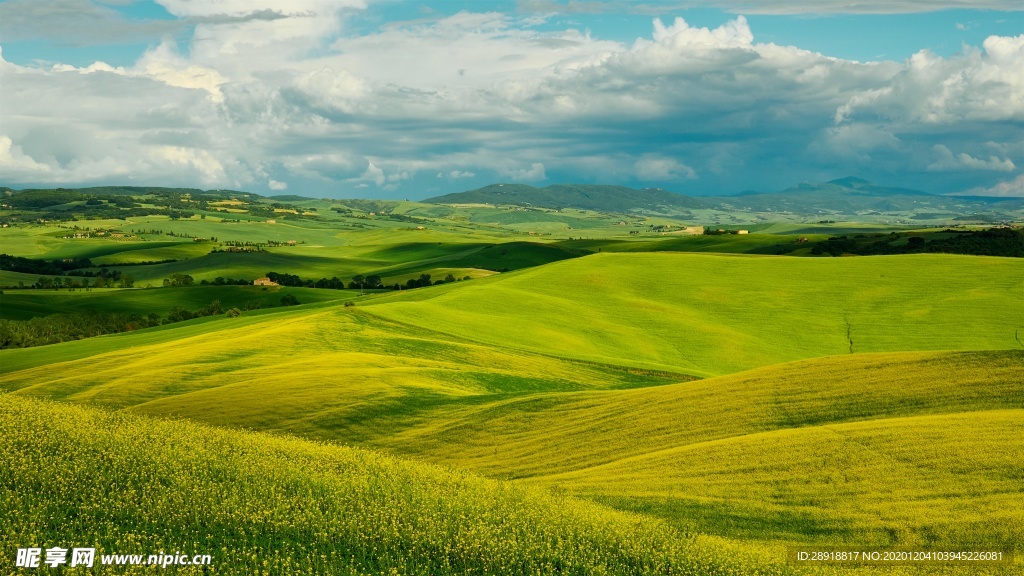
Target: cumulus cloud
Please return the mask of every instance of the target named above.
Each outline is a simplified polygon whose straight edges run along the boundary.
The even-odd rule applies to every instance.
[[[650,0],[643,2],[628,0],[519,0],[516,5],[520,11],[550,14],[579,14],[632,13],[658,15],[666,12],[697,8],[717,7],[734,13],[790,15],[801,14],[902,14],[957,9],[1020,11],[1021,5],[1013,0],[880,0],[851,2],[843,0]]]
[[[991,122],[1024,120],[1024,35],[1013,37],[990,36],[984,42],[981,50],[968,48],[961,54],[946,59],[925,50],[913,55],[887,85],[857,93],[838,109],[835,118],[837,124],[850,119],[878,116],[905,123],[946,124],[975,120]]]
[[[0,168],[7,178],[13,178],[19,180],[30,180],[36,178],[44,178],[49,176],[50,167],[40,163],[24,153],[20,146],[14,145],[12,139],[6,136],[0,136]]]
[[[278,181],[273,179],[269,179],[267,185],[270,190],[278,191],[282,191],[288,189],[288,183]]]
[[[707,187],[709,191],[750,188],[734,167],[787,186],[796,172],[882,173],[912,168],[938,181],[946,171],[1011,171],[1022,162],[1018,123],[1024,119],[1024,37],[989,37],[983,45],[946,58],[923,51],[904,62],[852,62],[794,47],[762,42],[742,15],[715,27],[697,27],[680,18],[652,20],[650,35],[627,44],[600,39],[576,29],[538,31],[523,14],[461,13],[426,21],[401,23],[364,34],[346,32],[344,12],[361,9],[362,3],[304,0],[299,2],[162,0],[163,6],[193,27],[187,47],[168,41],[155,43],[130,66],[20,66],[1,60],[4,139],[0,143],[4,172],[9,184],[117,180],[220,186],[312,185],[333,192],[339,182],[381,193],[426,178],[434,185],[473,178],[539,182],[548,178]]]
[[[439,172],[437,174],[437,178],[446,178],[451,181],[462,179],[475,177],[477,175],[475,173],[468,171],[453,170],[446,174]]]
[[[969,195],[1024,198],[1024,174],[1021,174],[1011,180],[1000,182],[993,186],[988,188],[976,188],[965,193]]]
[[[136,75],[156,79],[172,86],[205,90],[215,102],[223,102],[223,96],[220,90],[220,85],[225,83],[225,78],[218,73],[215,69],[190,63],[183,57],[177,53],[175,44],[168,42],[163,42],[156,48],[148,51],[138,60],[132,72]]]
[[[373,182],[379,187],[383,186],[387,181],[383,170],[377,166],[370,160],[366,169],[361,176],[360,176],[352,181],[357,181],[361,180]]]
[[[949,148],[944,145],[939,144],[932,147],[937,159],[928,166],[928,170],[935,171],[961,170],[963,169],[1011,172],[1017,168],[1009,158],[1002,158],[992,155],[986,160],[974,157],[965,153],[954,154]]]
[[[531,164],[529,168],[525,168],[509,170],[504,171],[504,174],[513,180],[518,181],[534,182],[546,179],[546,174],[545,167],[543,163],[536,162]]]
[[[636,176],[640,180],[647,181],[666,182],[697,178],[697,174],[694,169],[673,159],[651,155],[642,158],[635,163]]]

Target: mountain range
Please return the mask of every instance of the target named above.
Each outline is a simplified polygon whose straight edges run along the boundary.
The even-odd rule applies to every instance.
[[[526,206],[555,209],[574,208],[611,212],[641,212],[671,214],[686,214],[696,210],[707,210],[729,212],[767,212],[822,215],[870,215],[874,213],[902,213],[924,217],[918,219],[981,215],[994,220],[1019,218],[1019,212],[1024,209],[1024,198],[965,196],[940,196],[905,188],[880,186],[859,178],[847,177],[823,183],[805,183],[777,192],[750,191],[730,196],[689,196],[657,188],[634,189],[625,187],[601,185],[560,184],[539,188],[522,184],[495,184],[474,190],[429,198],[425,202],[443,204],[471,204],[475,203]]]

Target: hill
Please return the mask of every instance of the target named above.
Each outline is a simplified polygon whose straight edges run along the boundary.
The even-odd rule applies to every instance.
[[[960,349],[1019,349],[1015,335],[1024,332],[1024,260],[928,254],[819,259],[689,253],[601,253],[468,283],[406,295],[387,295],[365,308],[383,318],[435,329],[480,342],[592,361],[709,376],[806,358],[855,352]]]
[[[555,209],[572,208],[621,213],[639,210],[658,212],[673,212],[686,208],[707,206],[702,200],[655,188],[635,189],[618,186],[569,184],[538,188],[521,184],[494,184],[480,189],[430,198],[424,202],[442,204],[472,204],[476,203],[516,205],[542,207]]]
[[[153,334],[139,334],[50,347],[49,363],[4,375],[10,391],[155,415],[179,417],[358,444],[502,478],[518,478],[666,519],[685,530],[791,542],[869,542],[875,545],[962,544],[969,534],[973,542],[1020,547],[1020,492],[1006,484],[1023,471],[1014,455],[1024,450],[1019,435],[1024,352],[918,352],[835,356],[770,367],[700,381],[671,384],[672,375],[638,374],[608,366],[576,363],[443,339],[442,335],[386,325],[359,314],[348,321],[323,309],[313,318],[299,310],[248,318],[244,325],[206,322]],[[877,483],[896,474],[924,496],[895,503]],[[77,362],[51,363],[75,347],[93,346],[101,340],[108,346]],[[983,521],[998,517],[1004,529]],[[268,342],[292,342],[291,346],[268,346]],[[25,350],[40,357],[47,350]]]
[[[2,395],[0,399],[0,459],[5,462],[0,503],[0,547],[10,552],[20,547],[58,545],[96,547],[97,573],[110,555],[140,555],[140,563],[151,554],[184,554],[189,560],[209,554],[209,566],[177,568],[176,573],[265,574],[309,573],[332,574],[564,574],[784,574],[791,571],[778,561],[771,562],[741,546],[676,531],[663,523],[547,492],[484,479],[449,469],[399,460],[374,452],[261,434],[220,430],[181,421],[160,421]],[[0,562],[13,572],[13,552]]]
[[[540,188],[519,184],[497,184],[474,190],[430,198],[424,202],[443,204],[461,204],[478,203],[556,208],[578,208],[619,213],[639,212],[680,215],[705,219],[720,213],[745,215],[748,222],[754,214],[789,214],[818,218],[827,217],[854,218],[864,221],[883,215],[906,220],[933,220],[994,222],[1020,220],[1024,202],[1017,198],[937,196],[918,190],[880,186],[859,178],[847,177],[823,183],[805,183],[777,192],[746,191],[741,194],[693,197],[655,188],[634,189],[614,186],[571,184]]]
[[[139,332],[1,353],[2,388],[19,396],[38,396],[135,412],[351,443],[592,499],[613,507],[664,519],[681,530],[788,543],[870,543],[877,546],[985,544],[1021,548],[1019,468],[1023,355],[1013,337],[1021,277],[1018,260],[945,256],[873,257],[824,260],[684,254],[601,254],[484,280],[392,294],[346,307],[328,302],[245,314],[238,318],[208,318]],[[684,366],[703,366],[703,372],[726,371],[748,363],[761,368],[689,382]],[[849,353],[850,338],[856,347],[911,350],[930,346],[937,352]],[[799,266],[829,263],[826,281]],[[618,330],[603,340],[580,330],[589,325],[602,334],[615,321]],[[833,355],[781,365],[787,356],[820,356],[837,347]],[[907,490],[895,502],[890,496],[894,476]],[[728,359],[701,350],[730,345]],[[949,352],[942,349],[989,347],[1005,351]],[[729,302],[747,302],[760,293],[757,311]],[[768,296],[753,280],[773,284]],[[720,325],[720,332],[687,327]],[[958,283],[940,282],[956,273]]]

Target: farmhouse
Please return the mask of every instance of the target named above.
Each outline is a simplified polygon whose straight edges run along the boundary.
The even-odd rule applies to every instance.
[[[276,224],[276,220],[272,219],[269,219],[265,222],[268,224]]]
[[[258,278],[253,281],[253,284],[257,286],[278,286],[279,284],[269,279],[269,277],[261,277],[263,278]]]
[[[744,229],[741,229],[737,231],[737,235],[738,234],[742,235],[749,234],[749,231]]]

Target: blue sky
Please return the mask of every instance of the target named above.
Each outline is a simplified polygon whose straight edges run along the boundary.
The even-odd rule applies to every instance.
[[[422,198],[497,182],[552,183],[577,182],[660,187],[690,194],[729,194],[747,190],[778,190],[803,181],[821,181],[850,175],[937,193],[1024,195],[1024,13],[1018,0],[880,0],[851,3],[831,0],[637,0],[537,0],[481,1],[265,0],[9,0],[0,6],[0,184],[16,187],[127,184],[226,188],[332,197]]]

